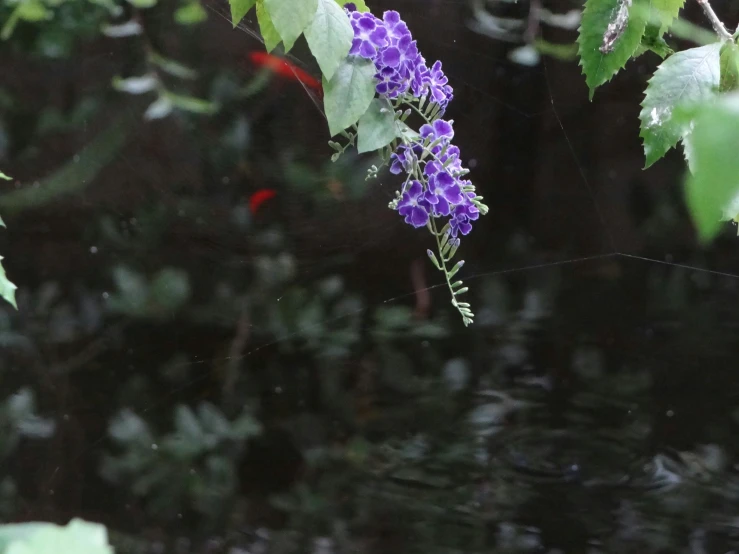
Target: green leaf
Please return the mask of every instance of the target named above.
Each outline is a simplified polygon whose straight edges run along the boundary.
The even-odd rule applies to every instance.
[[[352,44],[353,36],[353,30],[350,22],[343,9],[336,4],[334,0],[318,0],[318,7],[313,19],[305,31],[305,36],[312,53],[316,59],[325,78],[330,80],[341,62],[348,54]]]
[[[739,158],[736,154],[736,146],[739,142],[739,94],[725,95],[718,103],[703,105],[694,120],[694,126],[690,135],[693,160],[693,173],[689,176],[686,186],[686,202],[702,242],[708,242],[718,234],[722,225],[721,221],[736,217],[736,206],[739,199]]]
[[[164,98],[171,103],[171,105],[185,111],[192,113],[208,115],[218,112],[219,106],[213,102],[189,96],[177,94],[169,91],[163,91],[162,96]]]
[[[372,61],[357,56],[344,58],[330,81],[323,79],[324,99],[325,114],[328,121],[330,133],[332,137],[356,122],[368,109],[375,94],[375,85],[374,81],[375,67]]]
[[[3,550],[3,554],[56,554],[64,552],[73,552],[77,554],[113,554],[113,550],[108,541],[107,531],[104,526],[83,521],[79,519],[73,519],[67,526],[63,527],[49,523],[38,523],[14,524],[0,526],[0,537],[12,537],[7,543],[7,547]],[[7,541],[0,539],[0,544]]]
[[[256,0],[229,0],[231,15],[232,22],[234,29],[238,24],[249,11],[256,3]]]
[[[42,2],[35,0],[27,0],[20,3],[17,9],[19,18],[28,22],[37,22],[46,20],[51,18],[53,14],[46,8]]]
[[[183,25],[194,25],[207,20],[207,13],[198,0],[189,1],[183,6],[177,9],[174,14],[174,18],[177,23]]]
[[[168,74],[178,78],[190,80],[194,79],[198,76],[196,71],[174,60],[165,57],[155,51],[151,51],[149,57],[149,61],[163,71]]]
[[[128,0],[129,3],[136,8],[142,9],[151,8],[157,4],[157,0]]]
[[[715,89],[719,84],[719,55],[721,47],[720,43],[684,50],[669,57],[660,65],[648,83],[640,114],[641,126],[640,136],[643,140],[647,168],[678,143],[686,128],[683,122],[673,119],[673,111],[677,106],[697,102],[713,95]]]
[[[0,208],[7,212],[42,206],[48,204],[61,196],[79,192],[93,182],[97,174],[114,159],[118,152],[127,141],[131,128],[134,114],[125,113],[98,135],[72,160],[38,183],[38,186],[27,185],[22,188],[0,196]]]
[[[270,52],[280,43],[281,37],[275,28],[268,12],[264,4],[264,0],[257,0],[256,12],[261,34],[265,44],[266,50]]]
[[[318,0],[263,0],[274,26],[282,40],[286,52],[289,52],[297,39],[312,21],[316,13],[318,6]]]
[[[13,179],[9,176],[0,171],[0,179],[7,180],[11,180]]]
[[[647,11],[647,19],[650,24],[659,27],[661,31],[659,35],[660,37],[670,26],[678,15],[680,10],[684,6],[685,0],[639,0],[639,7]]]
[[[342,7],[348,3],[353,3],[356,7],[358,12],[368,12],[369,10],[364,0],[334,0],[338,5]]]
[[[0,297],[4,299],[17,309],[17,306],[15,298],[15,290],[18,288],[12,282],[8,280],[4,268],[0,262]],[[4,258],[0,255],[0,261]]]
[[[387,145],[396,137],[398,132],[395,122],[394,111],[390,102],[386,99],[373,99],[369,107],[359,120],[358,127],[358,136],[357,149],[358,153],[363,153],[377,150]]]
[[[722,48],[720,54],[720,77],[719,92],[729,92],[739,88],[739,47],[733,42],[727,42]]]
[[[0,227],[6,228],[6,225],[3,220],[1,216],[0,218]]]
[[[640,45],[633,57],[635,58],[643,54],[648,51],[652,51],[663,59],[675,52],[672,49],[662,37],[663,29],[654,25],[648,24]]]
[[[639,46],[646,27],[646,20],[643,10],[626,7],[626,0],[587,0],[583,14],[578,39],[580,62],[590,92],[589,96],[591,100],[597,87],[608,81],[621,69],[637,50]],[[614,37],[611,51],[607,53],[601,52],[605,34],[609,26],[620,11],[629,9],[624,29]]]

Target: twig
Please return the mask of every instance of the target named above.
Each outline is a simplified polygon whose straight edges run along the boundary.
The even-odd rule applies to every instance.
[[[733,40],[732,35],[727,30],[724,25],[718,17],[707,0],[697,0],[698,3],[711,23],[715,31],[723,41],[729,41]]]

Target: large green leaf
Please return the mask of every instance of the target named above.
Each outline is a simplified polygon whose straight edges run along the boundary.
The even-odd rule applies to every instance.
[[[395,124],[394,111],[388,100],[384,99],[374,99],[365,113],[360,117],[358,125],[358,136],[357,149],[359,153],[363,153],[377,150],[389,144],[397,135],[398,131]]]
[[[267,51],[270,52],[280,43],[281,37],[275,28],[265,5],[265,0],[257,0],[256,12],[261,34]]]
[[[290,50],[297,39],[309,25],[313,19],[318,8],[318,0],[264,0],[264,4],[275,28],[282,40],[286,53]]]
[[[0,298],[3,298],[17,309],[17,305],[15,299],[15,291],[17,287],[12,282],[8,280],[4,269],[1,262],[0,264]],[[4,257],[1,256],[0,255],[0,263]]]
[[[344,58],[330,81],[323,79],[324,99],[324,106],[331,137],[355,123],[367,111],[375,94],[375,67],[372,61],[356,56]]]
[[[684,123],[673,118],[673,112],[678,105],[683,105],[700,101],[712,95],[719,84],[719,60],[721,43],[689,49],[674,54],[666,59],[658,68],[648,83],[640,114],[641,126],[640,136],[643,140],[647,168],[662,157],[670,149],[675,146],[687,128]]]
[[[612,78],[626,63],[638,49],[645,30],[647,21],[643,9],[635,8],[635,5],[628,9],[626,0],[587,0],[583,14],[578,39],[580,62],[592,99],[595,89]],[[621,10],[628,10],[628,14],[623,29],[613,41],[611,52],[601,52],[605,34]]]
[[[739,157],[736,153],[736,146],[739,142],[739,95],[734,93],[724,96],[718,103],[702,105],[693,121],[693,127],[690,137],[693,173],[688,177],[686,188],[686,202],[697,229],[700,239],[704,242],[710,241],[720,230],[722,225],[721,221],[736,218],[736,207],[739,196]]]
[[[0,179],[5,180],[11,180],[13,179],[9,176],[0,171]]]
[[[348,54],[352,44],[353,30],[345,11],[333,0],[318,0],[318,7],[313,19],[305,31],[305,36],[312,53],[315,57],[325,78],[330,80],[341,62]]]
[[[229,2],[233,27],[235,28],[252,7],[256,4],[256,0],[229,0]]]

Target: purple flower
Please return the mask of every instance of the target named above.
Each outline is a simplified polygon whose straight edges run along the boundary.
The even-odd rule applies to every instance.
[[[356,12],[357,10],[357,8],[355,4],[350,2],[345,4],[344,5],[344,9],[348,12]]]
[[[410,32],[406,24],[400,18],[398,12],[390,10],[385,12],[383,15],[383,21],[387,30],[389,40],[391,45],[397,45],[400,40],[404,37],[410,37]]]
[[[423,150],[422,146],[418,144],[414,144],[412,148],[401,144],[391,156],[390,159],[390,172],[394,174],[399,174],[403,171],[410,172],[412,169],[414,161],[417,161]]]
[[[373,59],[376,55],[377,49],[387,46],[387,32],[382,21],[378,19],[370,13],[362,13],[358,16],[354,15],[360,12],[353,12],[351,15],[351,22],[354,32],[354,37],[349,54],[358,55],[368,59]]]
[[[425,208],[418,203],[422,200],[423,188],[419,181],[413,180],[398,204],[398,213],[405,218],[405,222],[417,228],[425,226],[429,220],[429,214]]]
[[[403,79],[392,67],[385,67],[379,72],[375,76],[378,82],[375,87],[378,94],[384,95],[389,98],[395,98],[405,91]]]
[[[454,137],[453,124],[453,120],[446,121],[441,119],[439,119],[430,124],[425,124],[420,128],[419,132],[422,137],[425,138],[431,137],[432,141],[443,137],[450,140]]]
[[[463,199],[460,188],[453,177],[445,171],[438,171],[429,178],[428,185],[428,189],[424,194],[424,200],[433,207],[433,212],[437,215],[448,216],[451,212],[452,206],[460,203]]]

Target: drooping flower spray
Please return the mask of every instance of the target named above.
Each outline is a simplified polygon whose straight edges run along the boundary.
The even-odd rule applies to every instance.
[[[451,262],[459,248],[461,236],[470,234],[473,222],[488,212],[488,208],[476,194],[473,184],[464,178],[469,170],[462,166],[459,148],[451,143],[454,136],[453,121],[441,119],[454,94],[438,60],[429,68],[407,26],[396,11],[386,11],[380,19],[368,12],[358,12],[353,4],[345,4],[345,10],[355,31],[350,54],[371,60],[375,66],[376,94],[386,101],[395,113],[397,137],[381,151],[383,165],[388,165],[391,174],[405,174],[405,180],[389,207],[399,213],[408,224],[416,228],[426,227],[435,238],[437,254],[430,250],[426,251],[433,264],[444,273],[452,298],[452,304],[460,313],[466,326],[472,323],[474,315],[469,304],[458,298],[468,290],[461,281],[454,279],[465,261]],[[417,133],[404,123],[413,112],[424,121]],[[354,144],[357,127],[341,132],[350,144]],[[335,142],[329,143],[336,150],[335,159],[346,149]],[[380,169],[373,165],[367,177],[375,177]]]

